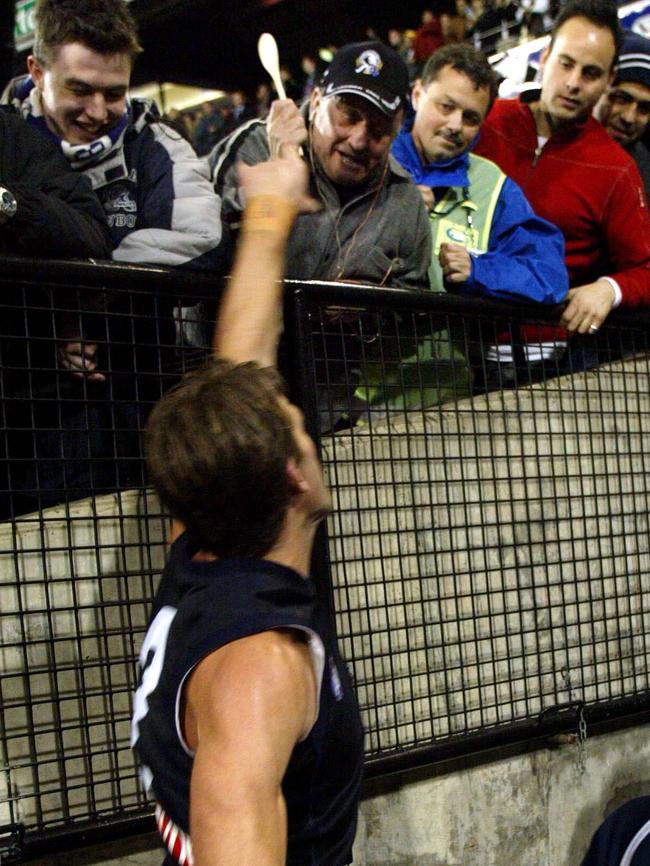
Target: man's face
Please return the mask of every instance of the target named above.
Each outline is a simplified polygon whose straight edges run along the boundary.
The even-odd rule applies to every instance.
[[[614,37],[609,29],[601,27],[582,17],[575,17],[566,21],[557,32],[552,46],[544,51],[541,58],[542,80],[540,107],[550,118],[553,125],[558,126],[579,122],[591,113],[596,103],[613,79],[613,64],[615,53]]]
[[[28,59],[29,72],[41,93],[43,110],[48,127],[59,137],[74,145],[86,144],[103,135],[116,125],[125,110],[132,63],[129,54],[103,55],[79,43],[69,43],[57,48],[48,67],[43,67],[33,56]]]
[[[606,129],[609,135],[623,146],[628,147],[634,144],[644,133],[650,118],[650,87],[640,83],[626,81],[614,84],[600,99],[594,111],[596,117]]]
[[[316,158],[327,176],[335,185],[352,186],[363,184],[387,158],[392,141],[399,129],[403,113],[390,118],[362,97],[352,94],[347,94],[324,98],[319,90],[315,89],[312,93],[310,108],[311,132],[311,144]]]
[[[441,69],[436,79],[424,85],[418,80],[413,89],[412,100],[416,113],[412,134],[415,146],[424,163],[443,162],[459,155],[467,149],[477,134],[488,110],[490,96],[488,87],[477,88],[468,76],[448,66]]]

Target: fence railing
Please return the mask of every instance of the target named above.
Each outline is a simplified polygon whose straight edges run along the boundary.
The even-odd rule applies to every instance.
[[[339,639],[354,674],[367,724],[368,771],[380,773],[498,743],[533,737],[560,724],[578,730],[581,721],[629,714],[648,707],[650,677],[648,576],[650,381],[647,318],[618,316],[595,337],[570,339],[548,327],[559,311],[548,311],[545,324],[540,309],[450,296],[423,296],[340,287],[309,286],[297,293],[293,328],[300,333],[303,399],[314,431],[338,430],[321,436],[323,462],[335,495],[334,514],[328,525],[328,548]]]
[[[586,725],[605,717],[625,719],[650,709],[649,489],[650,371],[647,318],[618,316],[594,338],[566,341],[551,327],[559,311],[465,298],[342,285],[288,284],[283,368],[319,446],[336,505],[315,559],[317,581],[336,618],[341,647],[355,678],[367,731],[367,773],[377,774]],[[135,684],[135,660],[164,558],[168,523],[146,483],[139,435],[148,410],[164,390],[208,353],[200,344],[214,313],[216,289],[211,280],[150,269],[9,261],[0,278],[3,434],[0,608],[0,853],[14,861],[109,834],[111,838],[149,826],[149,808],[140,788],[129,745],[130,698]],[[75,375],[80,342],[102,378]]]

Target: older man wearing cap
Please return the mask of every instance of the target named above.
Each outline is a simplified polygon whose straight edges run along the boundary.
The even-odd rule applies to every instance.
[[[636,33],[628,32],[625,36],[623,48],[620,54],[614,82],[600,99],[595,108],[594,114],[614,140],[618,142],[635,160],[645,187],[646,195],[650,200],[650,153],[641,139],[645,133],[650,117],[650,40]]]
[[[267,121],[252,120],[217,145],[210,158],[216,190],[222,195],[224,216],[236,229],[243,206],[236,168],[238,160],[252,165],[269,159],[288,147],[303,148],[304,157],[310,164],[310,193],[323,207],[317,212],[299,215],[291,237],[287,257],[287,277],[296,279],[363,280],[376,284],[419,289],[428,288],[427,272],[431,257],[431,242],[427,215],[419,194],[409,176],[390,155],[391,144],[399,130],[404,115],[409,81],[405,64],[393,50],[377,41],[345,45],[338,51],[309,100],[300,110],[289,100],[275,101]]]

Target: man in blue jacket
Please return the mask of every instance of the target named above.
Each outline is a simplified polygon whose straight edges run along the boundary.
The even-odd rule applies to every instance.
[[[393,155],[411,174],[421,192],[430,216],[433,245],[433,257],[429,274],[431,290],[438,291],[454,288],[462,292],[551,303],[562,302],[568,291],[567,273],[563,261],[563,239],[559,230],[535,214],[518,186],[493,163],[469,153],[496,94],[496,79],[485,57],[468,44],[446,46],[430,58],[411,94],[416,116],[393,143]]]
[[[469,153],[496,95],[496,78],[483,54],[466,44],[445,46],[430,57],[411,94],[415,112],[393,143],[392,154],[412,176],[421,193],[429,214],[432,237],[432,258],[428,274],[431,291],[457,291],[462,293],[549,303],[560,303],[568,292],[568,278],[563,259],[564,243],[559,229],[535,215],[519,187],[492,162]],[[483,381],[498,386],[516,381],[512,343],[490,346],[471,371],[466,356],[467,328],[456,336],[454,327],[423,336],[407,352],[402,338],[399,364],[373,360],[367,365],[357,397],[380,409],[423,408],[468,395]],[[536,361],[547,348],[540,340],[526,347],[528,361]]]

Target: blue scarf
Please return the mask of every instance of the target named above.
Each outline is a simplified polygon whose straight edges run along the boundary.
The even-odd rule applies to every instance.
[[[120,121],[103,136],[90,143],[79,145],[73,145],[59,137],[49,129],[43,115],[40,94],[31,77],[27,77],[19,82],[13,95],[12,102],[26,121],[32,126],[58,144],[73,168],[83,170],[102,161],[121,150],[124,136],[131,119],[128,105]]]
[[[440,187],[456,187],[465,188],[469,186],[468,170],[469,166],[469,149],[447,161],[431,163],[424,165],[415,147],[412,135],[409,129],[403,128],[392,144],[392,154],[406,171],[410,173],[415,183],[427,186],[431,188]]]

